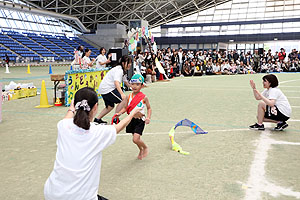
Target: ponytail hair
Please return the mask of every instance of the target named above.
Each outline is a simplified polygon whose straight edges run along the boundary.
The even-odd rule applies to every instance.
[[[127,55],[123,55],[120,59],[119,61],[119,65],[121,65],[123,70],[124,74],[126,74],[126,72],[124,68],[126,64],[129,65],[127,64],[132,63],[132,57]],[[123,64],[124,62],[124,66]]]
[[[98,101],[98,97],[96,92],[91,88],[90,87],[86,87],[77,91],[75,95],[74,102],[76,114],[75,114],[73,122],[79,127],[86,130],[89,130],[90,126],[90,112]]]

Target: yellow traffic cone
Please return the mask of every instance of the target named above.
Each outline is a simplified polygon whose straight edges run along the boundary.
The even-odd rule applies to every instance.
[[[53,106],[54,105],[49,105],[47,95],[45,83],[44,79],[42,82],[41,90],[40,103],[40,105],[35,107],[38,108],[48,108]]]
[[[28,63],[27,74],[31,74],[30,69],[30,65]]]

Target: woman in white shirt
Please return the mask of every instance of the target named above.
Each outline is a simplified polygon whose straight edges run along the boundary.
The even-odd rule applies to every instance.
[[[108,55],[108,59],[105,54],[106,54],[106,50],[103,46],[100,50],[100,54],[96,59],[96,67],[97,69],[101,69],[107,67],[107,64],[111,62],[110,60],[111,54]]]
[[[69,109],[64,119],[58,122],[57,127],[58,128],[57,147],[56,157],[53,170],[46,182],[44,188],[44,194],[45,200],[93,200],[106,199],[98,195],[98,191],[100,182],[100,176],[102,157],[102,151],[106,148],[114,143],[116,139],[116,134],[118,133],[127,126],[135,114],[142,109],[136,109],[118,124],[110,126],[98,126],[92,123],[93,119],[97,112],[98,108],[98,97],[95,91],[91,88],[86,87],[77,91]]]
[[[97,118],[93,121],[99,124],[106,124],[107,122],[102,120],[102,118],[110,112],[114,108],[115,104],[117,104],[116,111],[117,114],[125,105],[124,101],[126,97],[126,96],[123,92],[120,85],[124,80],[124,76],[126,72],[126,71],[130,69],[132,64],[132,59],[129,55],[124,55],[121,59],[119,64],[108,71],[101,82],[98,91],[99,95],[100,93],[105,103],[105,108],[101,111]]]
[[[91,53],[91,50],[87,48],[86,47],[84,54],[81,56],[83,56],[82,61],[82,69],[90,69],[88,68],[92,67],[93,63],[95,62],[95,58],[92,59],[92,62],[89,57]]]
[[[287,98],[278,87],[278,80],[276,76],[272,74],[268,74],[263,77],[263,88],[267,88],[261,93],[257,90],[254,82],[250,79],[250,86],[252,87],[254,96],[257,100],[263,100],[258,104],[257,117],[258,122],[253,125],[249,126],[250,129],[261,130],[265,130],[263,122],[268,122],[277,123],[277,126],[273,129],[281,131],[289,125],[285,122],[290,118],[292,110]]]

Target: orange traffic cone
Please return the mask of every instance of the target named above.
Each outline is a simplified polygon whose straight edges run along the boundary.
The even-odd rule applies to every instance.
[[[41,90],[40,105],[35,107],[38,108],[48,108],[53,106],[54,105],[49,105],[47,95],[45,83],[44,79],[42,82]]]
[[[53,105],[58,106],[62,106],[62,101],[61,103],[60,98],[57,97],[56,100],[55,104]]]

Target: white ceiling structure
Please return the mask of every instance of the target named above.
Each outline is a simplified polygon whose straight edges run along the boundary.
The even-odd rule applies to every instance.
[[[142,19],[148,21],[150,28],[156,27],[160,25],[168,23],[178,19],[218,5],[228,1],[229,0],[122,0],[124,1],[118,0],[19,0],[34,8],[50,11],[78,18],[85,27],[87,29],[96,29],[97,24],[121,24],[128,25],[129,20],[135,20]],[[77,30],[82,30],[73,20],[63,19],[62,21],[70,25]],[[13,3],[13,0],[9,1]]]

